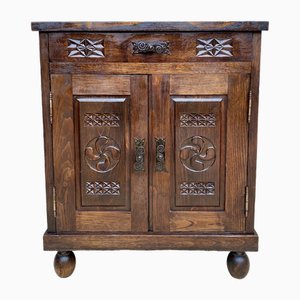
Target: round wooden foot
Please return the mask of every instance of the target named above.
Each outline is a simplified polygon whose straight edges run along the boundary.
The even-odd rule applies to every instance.
[[[233,252],[233,251],[228,254],[227,261],[227,266],[228,270],[232,277],[236,278],[237,279],[241,279],[245,277],[248,273],[250,265],[249,259],[246,253],[244,252]]]
[[[74,253],[71,251],[58,251],[54,259],[54,268],[56,273],[59,277],[64,278],[69,277],[73,272],[75,268],[76,263],[76,259]]]

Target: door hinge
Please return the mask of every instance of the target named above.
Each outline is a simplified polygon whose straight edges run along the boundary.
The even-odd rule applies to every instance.
[[[50,122],[52,125],[53,117],[53,95],[51,91],[49,93],[49,112]]]
[[[57,188],[53,187],[53,214],[56,219],[57,213],[57,209],[56,194],[56,189]]]
[[[252,90],[250,90],[249,93],[248,109],[248,123],[250,123],[251,119],[252,102]]]
[[[245,217],[248,217],[249,205],[249,189],[247,185],[245,188]]]

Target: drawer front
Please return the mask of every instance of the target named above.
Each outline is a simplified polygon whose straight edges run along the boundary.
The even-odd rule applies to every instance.
[[[243,61],[250,61],[252,58],[252,33],[212,32],[185,33],[93,33],[79,32],[81,33],[53,33],[49,34],[50,60],[52,62],[122,62],[177,62]]]

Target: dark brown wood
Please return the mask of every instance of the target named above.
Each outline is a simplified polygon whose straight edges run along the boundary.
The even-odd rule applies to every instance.
[[[248,126],[247,121],[249,86],[249,76],[245,74],[229,75],[228,105],[227,110],[229,116],[227,120],[226,137],[226,180],[225,197],[226,201],[225,206],[225,210],[229,212],[227,219],[226,231],[245,231],[245,191],[247,183],[247,170]]]
[[[177,249],[175,250],[206,250],[235,251],[257,251],[258,247],[258,238],[256,234],[249,235],[245,234],[236,235],[234,234],[178,234],[152,234],[154,233],[138,234],[127,233],[121,234],[117,233],[113,234],[91,234],[87,233],[79,234],[72,234],[58,235],[45,233],[44,238],[44,250],[63,250],[67,249],[76,250],[109,250],[122,249],[139,250],[143,249],[150,250]]]
[[[82,73],[87,74],[113,74],[117,75],[136,74],[190,74],[207,74],[240,73],[251,73],[251,62],[219,62],[179,63],[106,63],[102,62],[101,64],[97,63],[86,63],[82,64],[66,63],[50,63],[50,71],[53,73],[71,73],[78,74]]]
[[[75,182],[74,139],[74,132],[72,86],[72,79],[70,75],[59,75],[51,75],[51,84],[53,96],[53,149],[54,171],[54,184],[56,191],[56,197],[55,197],[57,209],[57,232],[71,231],[75,231],[76,227],[75,214]]]
[[[245,199],[247,152],[247,123],[249,80],[249,75],[210,75],[170,75],[170,81],[166,75],[161,83],[162,76],[152,76],[152,102],[153,118],[151,124],[154,137],[160,136],[166,139],[166,171],[159,173],[154,171],[152,175],[153,203],[153,225],[154,231],[195,232],[217,232],[221,231],[238,232],[244,231],[245,221],[244,209]],[[224,94],[228,94],[226,108],[219,117],[219,131],[212,132],[212,127],[205,128],[198,127],[183,131],[180,127],[180,117],[176,111],[180,108],[182,113],[197,113],[202,108],[204,112],[217,113],[211,107],[205,111],[205,104],[195,104],[197,99],[215,100],[220,98]],[[202,159],[208,162],[202,175],[197,168],[200,168]],[[187,212],[188,204],[202,203],[201,211],[195,206]],[[210,194],[212,190],[217,196],[214,202]]]
[[[232,21],[228,22],[32,22],[31,26],[32,30],[45,31],[121,31],[194,31],[255,31],[268,30],[268,22],[255,22],[251,21],[245,22],[235,22]]]
[[[54,264],[54,268],[57,275],[62,278],[66,278],[73,274],[76,264],[76,259],[74,253],[71,251],[60,251],[55,255]]]
[[[152,158],[150,168],[150,173],[152,185],[150,186],[152,196],[153,214],[153,231],[160,232],[168,232],[170,228],[168,217],[169,209],[169,205],[168,200],[172,191],[172,179],[171,175],[173,156],[172,134],[170,121],[172,113],[169,98],[170,80],[168,75],[152,75],[151,82],[152,91],[151,94],[150,120],[151,136],[151,148]],[[164,151],[164,162],[162,170],[158,170],[156,166],[156,161],[155,157],[157,152],[157,148],[156,139],[163,139],[165,144]]]
[[[49,53],[51,62],[61,62],[86,63],[95,62],[99,63],[108,62],[175,62],[205,62],[251,61],[252,57],[252,33],[231,32],[189,33],[119,33],[69,33],[49,33]],[[146,44],[168,43],[168,53],[163,54],[155,52],[147,53],[136,53],[134,44],[142,41]],[[70,50],[70,43],[75,45]],[[76,50],[78,47],[85,50]],[[224,49],[219,51],[218,49]]]
[[[245,252],[237,252],[231,251],[233,252],[230,252],[227,258],[227,264],[228,270],[232,277],[236,278],[237,279],[243,279],[248,273],[250,266],[249,258]]]
[[[31,29],[40,31],[43,117],[44,127],[48,230],[44,237],[44,250],[59,250],[54,263],[60,277],[70,276],[75,266],[75,257],[70,250],[151,249],[232,250],[228,257],[228,270],[234,278],[246,277],[250,264],[245,251],[257,251],[258,237],[254,230],[254,215],[260,52],[261,31],[268,28],[268,22],[38,22],[34,22]]]
[[[253,36],[253,57],[251,77],[251,111],[249,127],[249,132],[248,163],[248,176],[249,198],[249,210],[248,215],[246,221],[246,232],[250,233],[254,231],[254,223],[255,201],[256,174],[257,147],[257,138],[258,116],[259,94],[260,61],[261,37],[261,33],[254,33]]]
[[[148,161],[149,153],[148,148],[149,146],[148,131],[148,80],[147,76],[131,76],[131,115],[130,117],[132,121],[131,134],[131,150],[135,149],[135,145],[134,143],[136,138],[143,139],[144,141],[144,153],[143,157],[144,165],[144,169],[140,171],[134,169],[135,156],[136,152],[132,151],[131,156],[131,163],[130,167],[131,179],[131,209],[132,213],[131,224],[131,230],[134,232],[148,232],[148,176],[149,171],[148,166]]]
[[[40,59],[41,71],[42,93],[43,124],[44,134],[44,143],[45,165],[46,194],[47,206],[47,214],[48,232],[56,232],[56,223],[53,206],[53,187],[54,183],[53,172],[53,163],[52,140],[52,132],[50,120],[50,88],[49,65],[49,53],[48,34],[44,33],[39,33],[40,43]]]

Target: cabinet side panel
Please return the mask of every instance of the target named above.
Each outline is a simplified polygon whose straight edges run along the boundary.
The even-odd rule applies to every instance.
[[[53,96],[53,142],[54,174],[54,181],[56,189],[57,213],[57,231],[59,232],[75,230],[75,190],[74,139],[74,124],[73,109],[72,84],[71,75],[52,75],[51,80]]]
[[[256,173],[257,146],[257,138],[258,116],[259,94],[260,61],[261,41],[261,33],[253,33],[253,57],[251,77],[251,92],[252,94],[251,117],[249,125],[249,133],[248,164],[248,177],[249,199],[249,209],[248,216],[246,220],[246,232],[253,233],[254,231],[254,222],[255,200]]]
[[[52,130],[50,120],[50,104],[49,100],[50,92],[49,64],[49,53],[48,34],[44,33],[39,33],[40,45],[40,55],[41,73],[42,95],[43,120],[44,136],[44,144],[45,166],[46,197],[47,203],[47,215],[48,227],[47,231],[51,233],[56,231],[56,224],[54,215],[53,204],[53,163],[52,140]]]

